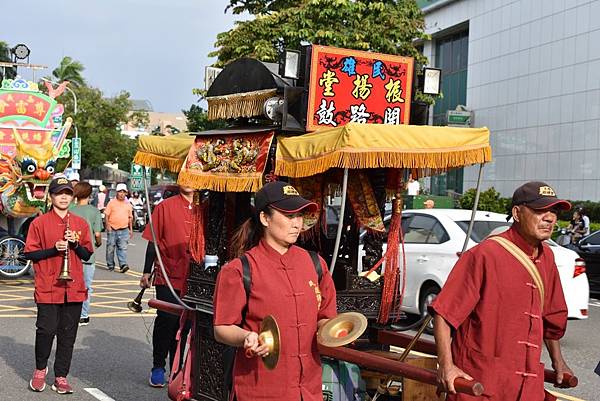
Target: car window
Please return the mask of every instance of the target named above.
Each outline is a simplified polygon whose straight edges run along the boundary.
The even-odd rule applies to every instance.
[[[439,221],[435,217],[417,214],[408,222],[408,226],[404,234],[405,243],[416,243],[439,244],[448,241],[449,237],[447,233]]]
[[[600,245],[600,231],[599,231],[595,233],[586,238],[582,243],[584,244],[595,245]]]
[[[499,227],[507,227],[511,225],[507,222],[497,221],[475,221],[473,227],[471,235],[472,240],[478,243],[484,239],[495,229]],[[456,221],[456,223],[466,234],[469,225],[469,221]]]

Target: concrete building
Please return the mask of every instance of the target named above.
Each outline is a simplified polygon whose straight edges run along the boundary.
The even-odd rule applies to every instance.
[[[600,200],[600,0],[417,0],[425,15],[426,29],[433,39],[422,46],[432,65],[443,69],[442,88],[445,97],[437,103],[430,118],[433,124],[443,124],[446,111],[461,103],[474,111],[474,126],[490,127],[494,161],[484,169],[484,189],[493,186],[504,196],[510,196],[516,187],[527,180],[543,180],[554,186],[559,195],[574,200]],[[448,190],[462,191],[476,186],[477,168],[470,167],[431,180],[432,193],[444,193]]]
[[[170,113],[153,111],[152,104],[147,100],[132,99],[132,111],[144,111],[148,112],[149,122],[147,126],[134,126],[131,124],[123,124],[121,128],[121,133],[135,139],[140,135],[149,135],[152,133],[159,133],[163,135],[169,135],[187,130],[187,119],[183,113]]]

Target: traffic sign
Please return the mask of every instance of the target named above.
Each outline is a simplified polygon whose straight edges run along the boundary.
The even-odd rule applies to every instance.
[[[473,120],[473,116],[471,111],[447,110],[447,120],[448,126],[461,127],[471,127]]]
[[[73,138],[71,143],[72,153],[72,164],[71,164],[73,169],[77,170],[81,169],[81,139],[77,137],[78,138]]]
[[[130,186],[132,191],[140,191],[144,189],[143,177],[131,177],[130,180]]]
[[[131,164],[131,178],[142,178],[143,176],[143,166],[136,164]]]

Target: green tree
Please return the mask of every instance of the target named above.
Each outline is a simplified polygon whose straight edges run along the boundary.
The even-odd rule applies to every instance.
[[[10,46],[5,41],[0,41],[0,62],[11,62],[10,51]],[[14,79],[16,76],[16,68],[10,67],[0,67],[0,81],[5,78],[10,79]]]
[[[84,86],[74,88],[78,103],[78,113],[73,116],[73,99],[68,93],[64,93],[57,99],[65,105],[65,116],[72,116],[79,135],[82,139],[82,161],[83,167],[98,167],[109,161],[118,162],[119,168],[128,171],[137,147],[137,141],[121,134],[121,128],[123,124],[131,122],[137,125],[136,121],[147,121],[147,112],[130,112],[132,105],[127,92],[123,92],[112,98],[104,98],[101,89]]]
[[[504,198],[500,197],[500,194],[493,186],[485,191],[481,191],[477,210],[480,210],[508,214],[511,200],[510,198]],[[471,209],[473,208],[476,192],[476,188],[471,188],[462,195],[459,200],[459,206],[463,209]]]
[[[216,65],[221,66],[240,57],[252,57],[264,61],[277,62],[279,52],[284,49],[299,49],[302,42],[414,57],[418,63],[426,63],[426,58],[418,52],[414,44],[415,39],[428,39],[424,31],[424,19],[421,11],[413,0],[390,0],[380,1],[358,0],[230,0],[229,8],[236,14],[248,12],[256,17],[252,20],[237,22],[234,29],[218,34],[215,46],[217,50],[208,55],[218,57]]]
[[[189,110],[182,110],[187,119],[187,127],[188,131],[193,132],[199,132],[212,129],[222,128],[226,125],[224,121],[219,120],[213,121],[209,121],[208,118],[207,111],[201,107],[195,104],[192,104]]]
[[[60,65],[52,71],[52,76],[46,78],[57,82],[70,81],[71,88],[76,87],[82,87],[86,85],[85,80],[83,77],[84,66],[80,62],[75,60],[70,57],[66,56],[61,61]]]

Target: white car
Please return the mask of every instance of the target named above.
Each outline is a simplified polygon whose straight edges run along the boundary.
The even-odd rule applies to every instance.
[[[403,211],[402,218],[407,265],[406,284],[402,310],[407,313],[423,315],[429,305],[441,289],[458,258],[462,249],[471,215],[471,210],[453,209],[420,209]],[[589,300],[589,285],[585,270],[585,262],[575,252],[560,246],[551,240],[547,242],[554,254],[567,304],[569,318],[586,319]],[[477,210],[473,230],[467,248],[471,248],[484,239],[493,229],[511,225],[505,220],[507,215]],[[359,263],[358,272],[362,271],[362,257],[364,253],[361,242],[359,250]],[[390,218],[386,218],[387,226]]]

